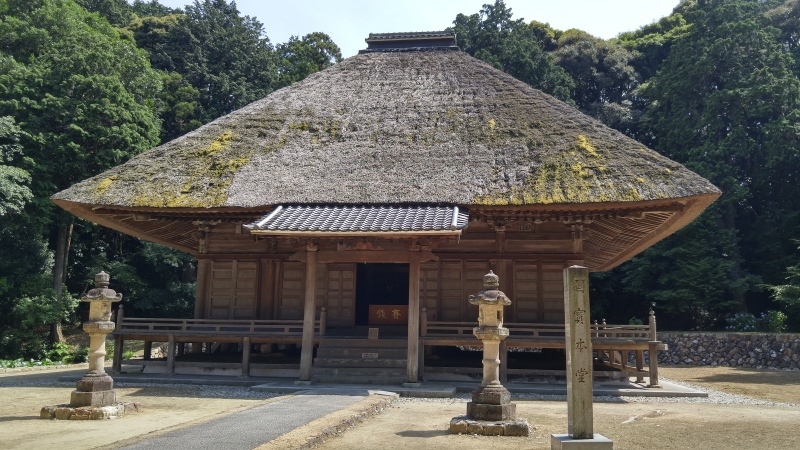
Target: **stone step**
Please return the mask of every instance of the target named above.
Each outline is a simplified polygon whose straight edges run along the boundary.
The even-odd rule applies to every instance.
[[[360,349],[389,348],[407,348],[408,344],[406,339],[368,339],[346,338],[326,338],[320,342],[320,348],[356,348]]]
[[[341,358],[317,357],[314,361],[314,366],[319,367],[331,367],[354,368],[403,368],[407,367],[407,359],[387,359],[383,358],[375,359],[349,358]]]
[[[316,367],[312,373],[312,378],[313,382],[326,383],[363,384],[401,384],[406,381],[406,370],[397,368],[332,368]]]
[[[407,348],[370,348],[332,347],[328,347],[320,346],[317,351],[317,356],[327,358],[346,358],[369,359],[364,357],[364,354],[370,354],[367,356],[372,356],[372,354],[378,354],[377,358],[372,359],[385,358],[398,359],[407,358]]]
[[[400,385],[406,382],[406,376],[381,377],[371,376],[337,376],[321,375],[312,377],[312,381],[316,383],[341,384],[377,385]]]

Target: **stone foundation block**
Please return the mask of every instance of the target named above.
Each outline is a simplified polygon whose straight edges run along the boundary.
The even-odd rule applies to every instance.
[[[45,419],[55,419],[55,412],[57,408],[56,406],[44,406],[40,411],[40,418]]]
[[[97,407],[86,406],[84,407],[71,407],[67,405],[45,406],[40,411],[40,418],[47,419],[72,420],[92,420],[115,419],[121,417],[126,414],[141,412],[141,407],[139,403],[133,402],[120,402],[112,405]]]
[[[82,392],[77,390],[72,392],[70,400],[70,406],[74,407],[91,406],[99,407],[112,405],[116,403],[116,392],[113,390],[104,391]]]
[[[551,434],[551,450],[613,450],[613,441],[599,434],[594,434],[592,439],[574,439],[568,434]]]
[[[511,395],[508,390],[501,386],[495,387],[482,387],[472,392],[472,402],[479,404],[502,405],[510,403],[511,399]]]
[[[87,392],[108,391],[113,389],[113,379],[107,375],[102,376],[85,376],[80,379],[79,380],[76,385],[76,390],[82,392]]]
[[[526,419],[519,419],[504,421],[485,421],[473,420],[465,416],[457,416],[450,421],[450,434],[470,434],[490,436],[530,436],[530,426]]]
[[[467,405],[467,416],[469,419],[483,421],[496,421],[513,420],[516,416],[516,404],[512,403],[508,403],[500,405],[469,402]]]
[[[92,412],[93,408],[91,407],[81,407],[79,408],[75,408],[69,418],[69,420],[90,420],[92,416]]]

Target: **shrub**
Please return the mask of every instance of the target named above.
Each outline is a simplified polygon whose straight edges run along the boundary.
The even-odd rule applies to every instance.
[[[786,323],[787,317],[783,312],[771,310],[761,314],[761,315],[757,320],[757,327],[760,331],[776,333],[781,333],[785,332],[787,328]]]
[[[755,316],[749,313],[739,312],[732,317],[727,319],[728,324],[725,329],[728,331],[739,332],[752,332],[756,331],[757,325],[757,320]]]
[[[88,361],[89,347],[81,347],[76,350],[72,355],[72,359],[71,363],[82,363]]]
[[[770,310],[757,317],[749,313],[737,313],[732,317],[727,319],[728,326],[724,329],[728,331],[741,332],[754,332],[756,331],[774,333],[781,333],[785,332],[787,328],[786,323],[787,317],[783,312]]]

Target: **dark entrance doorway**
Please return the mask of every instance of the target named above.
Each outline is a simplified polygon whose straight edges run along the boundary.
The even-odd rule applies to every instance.
[[[356,284],[356,326],[370,326],[370,305],[408,305],[409,283],[409,264],[381,263],[359,263],[357,267]]]

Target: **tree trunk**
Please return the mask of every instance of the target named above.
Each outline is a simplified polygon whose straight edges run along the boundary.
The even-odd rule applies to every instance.
[[[61,303],[64,282],[66,278],[66,270],[68,258],[68,253],[71,242],[71,237],[73,229],[73,223],[71,223],[59,226],[56,244],[55,255],[55,266],[53,272],[53,285],[56,295],[57,302]],[[62,325],[60,319],[51,324],[50,339],[51,344],[58,342],[64,342],[62,330]]]
[[[744,276],[741,264],[741,255],[738,240],[732,244],[733,254],[730,255],[733,261],[731,268],[731,279],[738,284]],[[733,288],[731,293],[735,304],[736,312],[747,312],[746,298],[742,289],[738,286]],[[733,204],[730,203],[726,206],[724,215],[725,227],[731,230],[735,233],[734,240],[738,234],[736,226],[735,215],[736,213]]]

